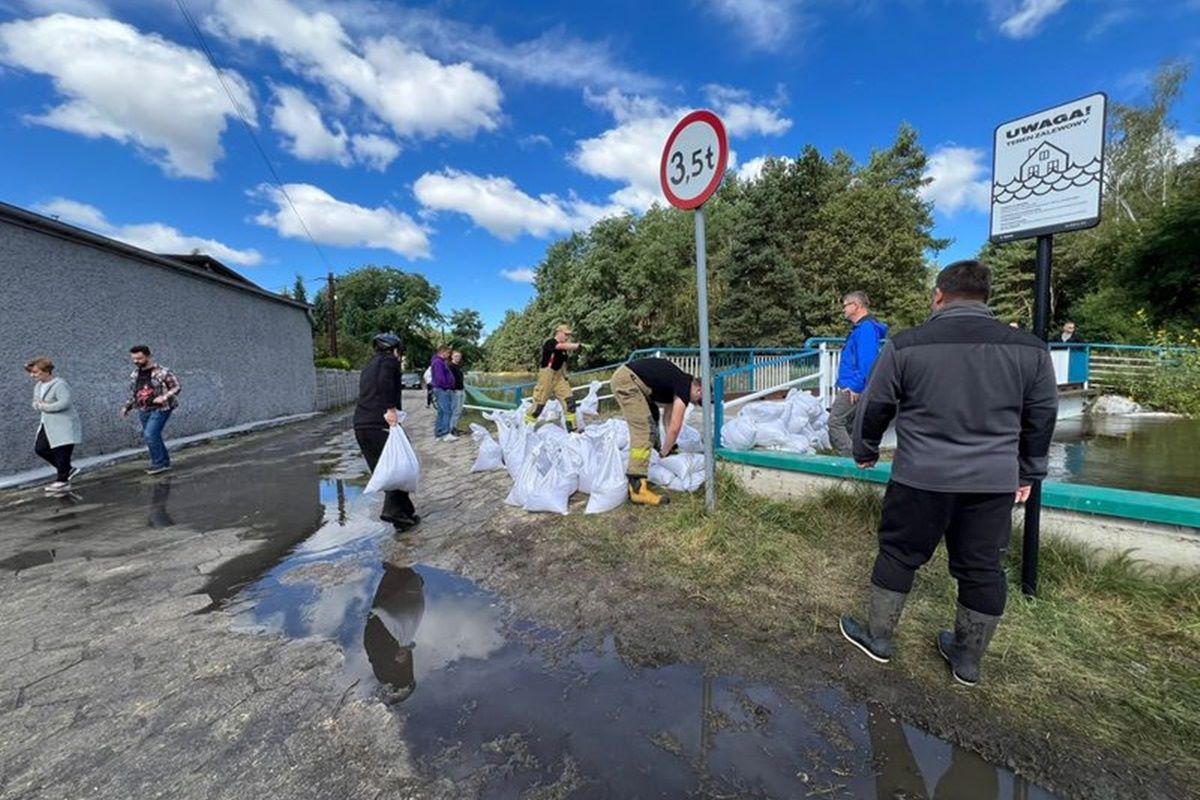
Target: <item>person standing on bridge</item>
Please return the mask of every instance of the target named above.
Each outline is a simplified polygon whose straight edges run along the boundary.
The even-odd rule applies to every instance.
[[[932,314],[924,324],[894,336],[882,351],[855,416],[854,459],[864,469],[875,465],[883,433],[895,416],[898,444],[884,500],[865,622],[846,615],[839,622],[843,636],[875,661],[887,663],[893,655],[892,637],[918,568],[927,562],[945,536],[951,575],[958,581],[958,602],[954,630],[939,633],[935,642],[959,683],[973,687],[980,680],[980,663],[1004,611],[1008,584],[1003,562],[1012,532],[1012,506],[1028,499],[1033,482],[1045,476],[1058,403],[1055,375],[1045,342],[997,321],[986,304],[990,296],[991,274],[987,265],[971,260],[952,263],[936,277]]]
[[[439,345],[431,362],[433,385],[434,401],[437,411],[435,422],[435,437],[437,441],[455,441],[458,437],[451,432],[451,424],[453,413],[453,400],[455,381],[454,375],[449,365],[450,349],[447,345]]]
[[[870,314],[868,295],[862,291],[852,291],[843,297],[843,315],[853,326],[841,351],[834,398],[828,424],[831,445],[838,454],[847,457],[852,455],[851,433],[853,426],[855,410],[889,327]]]
[[[683,427],[688,404],[700,404],[703,395],[701,380],[686,373],[664,358],[646,358],[633,361],[618,368],[611,379],[611,387],[629,428],[630,450],[627,472],[629,499],[635,504],[658,506],[669,503],[669,498],[651,490],[647,479],[651,456],[651,448],[658,445],[660,406],[664,409],[666,438],[661,444],[660,454],[665,457],[670,454]]]
[[[360,391],[353,418],[355,436],[363,456],[373,473],[389,437],[389,429],[399,424],[398,412],[402,409],[402,372],[400,366],[401,339],[393,333],[381,333],[372,339],[375,355],[360,372]],[[419,523],[420,517],[416,513],[409,494],[403,491],[386,491],[380,519],[393,525],[397,531],[407,530]]]
[[[543,343],[540,355],[538,377],[533,396],[534,405],[525,421],[531,425],[538,419],[551,395],[558,399],[563,408],[567,430],[572,431],[576,422],[576,405],[571,387],[567,378],[569,353],[579,350],[583,346],[579,343],[568,341],[572,333],[570,326],[561,323],[555,328],[553,337]]]

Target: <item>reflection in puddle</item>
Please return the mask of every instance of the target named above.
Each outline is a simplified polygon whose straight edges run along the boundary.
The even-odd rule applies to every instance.
[[[1009,773],[829,689],[797,705],[772,687],[731,676],[708,676],[700,665],[680,664],[642,668],[627,664],[611,637],[595,646],[561,643],[558,633],[508,619],[500,599],[464,578],[429,566],[379,563],[375,537],[345,540],[339,547],[300,548],[228,606],[239,626],[300,637],[317,636],[336,640],[344,650],[348,676],[389,703],[403,703],[405,737],[414,756],[435,778],[452,780],[468,796],[517,799],[541,787],[571,788],[563,797],[853,797],[1003,800],[1042,800],[1052,795]]]

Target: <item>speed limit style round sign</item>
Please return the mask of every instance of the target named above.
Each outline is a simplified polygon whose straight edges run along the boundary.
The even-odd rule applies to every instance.
[[[712,111],[698,110],[687,114],[675,127],[668,139],[663,152],[660,169],[660,181],[664,195],[673,206],[683,209],[696,209],[709,199],[719,186],[725,172],[728,158],[728,141],[723,123]]]

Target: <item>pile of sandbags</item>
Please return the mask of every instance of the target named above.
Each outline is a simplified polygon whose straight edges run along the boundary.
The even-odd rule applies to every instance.
[[[798,389],[792,389],[784,400],[750,402],[741,407],[737,416],[725,420],[721,432],[721,447],[733,450],[750,450],[756,448],[799,453],[812,453],[819,449],[829,449],[828,414],[817,397]]]
[[[507,469],[514,482],[505,503],[529,510],[567,514],[571,495],[578,491],[589,495],[585,513],[601,513],[615,509],[627,501],[626,469],[630,440],[628,426],[624,420],[612,419],[590,425],[584,431],[569,433],[560,425],[544,424],[539,427],[524,421],[529,406],[527,401],[517,410],[486,412],[483,417],[497,426],[497,440],[481,425],[471,425],[472,437],[480,449],[471,471]],[[680,453],[664,458],[654,452],[648,477],[651,482],[676,491],[694,491],[704,484],[705,474],[700,433],[686,424],[678,439]],[[590,395],[598,392],[599,384],[593,384]],[[576,410],[583,411],[587,397]],[[586,412],[576,415],[581,421]]]

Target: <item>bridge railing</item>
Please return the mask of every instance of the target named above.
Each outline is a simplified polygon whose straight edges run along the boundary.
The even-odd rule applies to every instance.
[[[726,413],[746,403],[795,387],[816,388],[821,380],[821,353],[817,350],[804,350],[790,354],[714,373],[712,392],[714,411],[713,441],[716,448],[720,447],[722,429]],[[742,393],[747,386],[758,386],[754,390]],[[726,398],[735,393],[742,395],[731,400]]]

